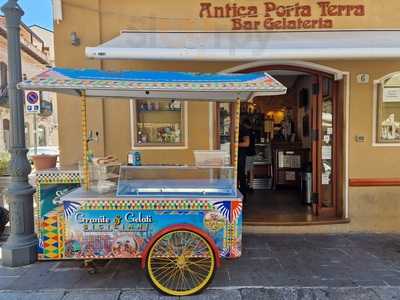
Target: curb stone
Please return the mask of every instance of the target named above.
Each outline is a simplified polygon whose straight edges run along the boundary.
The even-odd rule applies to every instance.
[[[180,299],[197,300],[255,300],[259,299],[278,300],[391,300],[400,299],[400,287],[391,287],[340,287],[336,288],[332,287],[280,287],[276,288],[270,287],[255,287],[219,289],[211,288],[206,290],[201,294],[182,298]],[[74,290],[53,290],[31,291],[0,291],[0,300],[104,300],[171,300],[180,298],[164,296],[152,289],[132,289],[127,290],[111,289],[100,289],[82,290],[76,289]]]
[[[121,292],[117,290],[115,291],[100,291],[100,292],[95,290],[91,291],[87,291],[76,290],[68,292],[64,297],[63,300],[119,300]]]
[[[0,291],[0,300],[45,300],[43,299],[50,300],[62,300],[65,294],[65,291],[33,291],[35,292],[29,291]]]
[[[174,297],[162,296],[161,294],[154,290],[138,290],[136,291],[132,291],[122,292],[122,293],[119,300],[154,300],[160,300],[179,299]]]

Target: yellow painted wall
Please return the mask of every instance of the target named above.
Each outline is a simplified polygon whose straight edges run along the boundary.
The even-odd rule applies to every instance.
[[[67,15],[71,9],[78,9],[85,10],[90,13],[95,13],[101,11],[102,24],[106,25],[109,29],[104,28],[103,38],[108,39],[114,34],[113,29],[118,25],[120,29],[143,30],[167,30],[182,31],[187,30],[228,31],[232,30],[234,5],[243,14],[251,13],[252,16],[242,16],[242,20],[257,21],[263,23],[266,18],[270,17],[277,21],[285,17],[287,21],[301,19],[306,20],[323,19],[332,20],[334,29],[367,29],[398,28],[399,22],[397,15],[393,12],[400,10],[400,2],[395,0],[333,0],[329,1],[301,0],[239,0],[235,1],[223,0],[172,0],[168,1],[128,0],[91,0],[85,1],[63,0],[63,9]],[[350,7],[350,16],[346,16],[347,12],[346,8],[340,8],[336,6],[355,6],[364,5],[364,11],[362,16]],[[306,11],[300,7],[296,16],[296,4],[303,6],[310,6],[310,17]],[[275,5],[276,9],[267,11],[265,2]],[[219,7],[223,7],[223,17],[214,17],[222,14],[214,11],[216,7],[220,13]],[[210,14],[203,6],[210,4]],[[226,5],[230,5],[231,9],[228,16]],[[330,8],[326,9],[326,4],[319,5],[318,3],[328,3]],[[334,16],[327,15],[328,10]],[[258,30],[265,30],[262,25]],[[254,17],[254,11],[253,7],[257,9]]]
[[[84,47],[98,45],[118,35],[122,29],[149,30],[230,30],[230,19],[199,19],[199,1],[167,1],[121,0],[117,1],[105,0],[63,0],[64,20],[55,26],[56,65],[62,67],[91,68],[101,68],[107,70],[166,70],[211,72],[220,71],[237,65],[240,63],[196,62],[126,61],[101,61],[85,59]],[[318,63],[350,73],[351,82],[350,91],[350,149],[349,172],[350,178],[400,178],[400,148],[382,148],[372,147],[372,108],[373,80],[395,71],[400,71],[400,60],[370,60],[368,61],[315,61]],[[400,222],[394,221],[393,216],[400,216],[400,188],[351,188],[349,206],[350,216],[352,220],[351,224],[323,227],[303,227],[299,229],[281,229],[285,231],[314,231],[318,230],[337,231],[400,231]],[[117,101],[89,100],[89,129],[100,132],[100,141],[90,145],[97,155],[117,155],[121,161],[126,161],[126,154],[131,148],[131,125],[129,101]],[[209,147],[209,106],[205,103],[191,103],[189,107],[189,150],[147,150],[143,152],[143,158],[145,163],[168,162],[183,163],[192,161],[192,149],[205,149]],[[59,106],[61,163],[66,166],[75,163],[80,159],[80,112],[78,98],[59,95]],[[366,5],[366,15],[361,17],[334,17],[336,29],[365,28],[400,28],[399,19],[391,12],[400,10],[400,1],[376,0],[349,0],[345,3],[362,3]],[[358,84],[355,76],[360,73],[368,73],[371,79],[369,84]],[[77,47],[72,46],[70,40],[70,32],[77,32],[82,44]],[[356,134],[366,136],[366,143],[356,143],[354,138]],[[250,5],[255,2],[262,6],[263,1],[242,1],[235,2]],[[225,5],[227,1],[202,1]],[[303,0],[302,4],[311,4],[316,2]],[[344,3],[344,1],[331,1],[331,3]],[[294,1],[278,1],[289,4]]]

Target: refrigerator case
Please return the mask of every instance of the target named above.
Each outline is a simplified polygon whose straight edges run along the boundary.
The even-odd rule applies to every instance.
[[[237,197],[238,195],[234,178],[234,168],[229,166],[209,166],[205,167],[195,166],[121,166],[117,190],[117,197],[184,197],[188,198],[211,197]]]

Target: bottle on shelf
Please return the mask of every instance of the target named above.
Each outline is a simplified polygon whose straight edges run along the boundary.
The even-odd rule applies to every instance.
[[[134,156],[134,155],[133,151],[129,151],[131,152],[128,152],[128,157],[127,162],[128,166],[133,166]]]
[[[141,153],[138,151],[133,151],[133,150],[128,153],[128,165],[131,166],[141,166]]]

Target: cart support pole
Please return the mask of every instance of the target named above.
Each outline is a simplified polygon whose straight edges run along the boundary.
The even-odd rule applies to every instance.
[[[87,101],[85,92],[83,91],[81,95],[81,123],[82,129],[81,127],[82,133],[82,167],[83,188],[87,191],[89,190],[89,172],[88,151],[88,141],[87,120]]]
[[[238,158],[239,138],[240,118],[240,107],[241,103],[240,98],[237,98],[236,103],[236,108],[234,124],[235,125],[234,138],[234,165],[235,169],[234,170],[234,175],[235,181],[237,184],[238,176]]]

